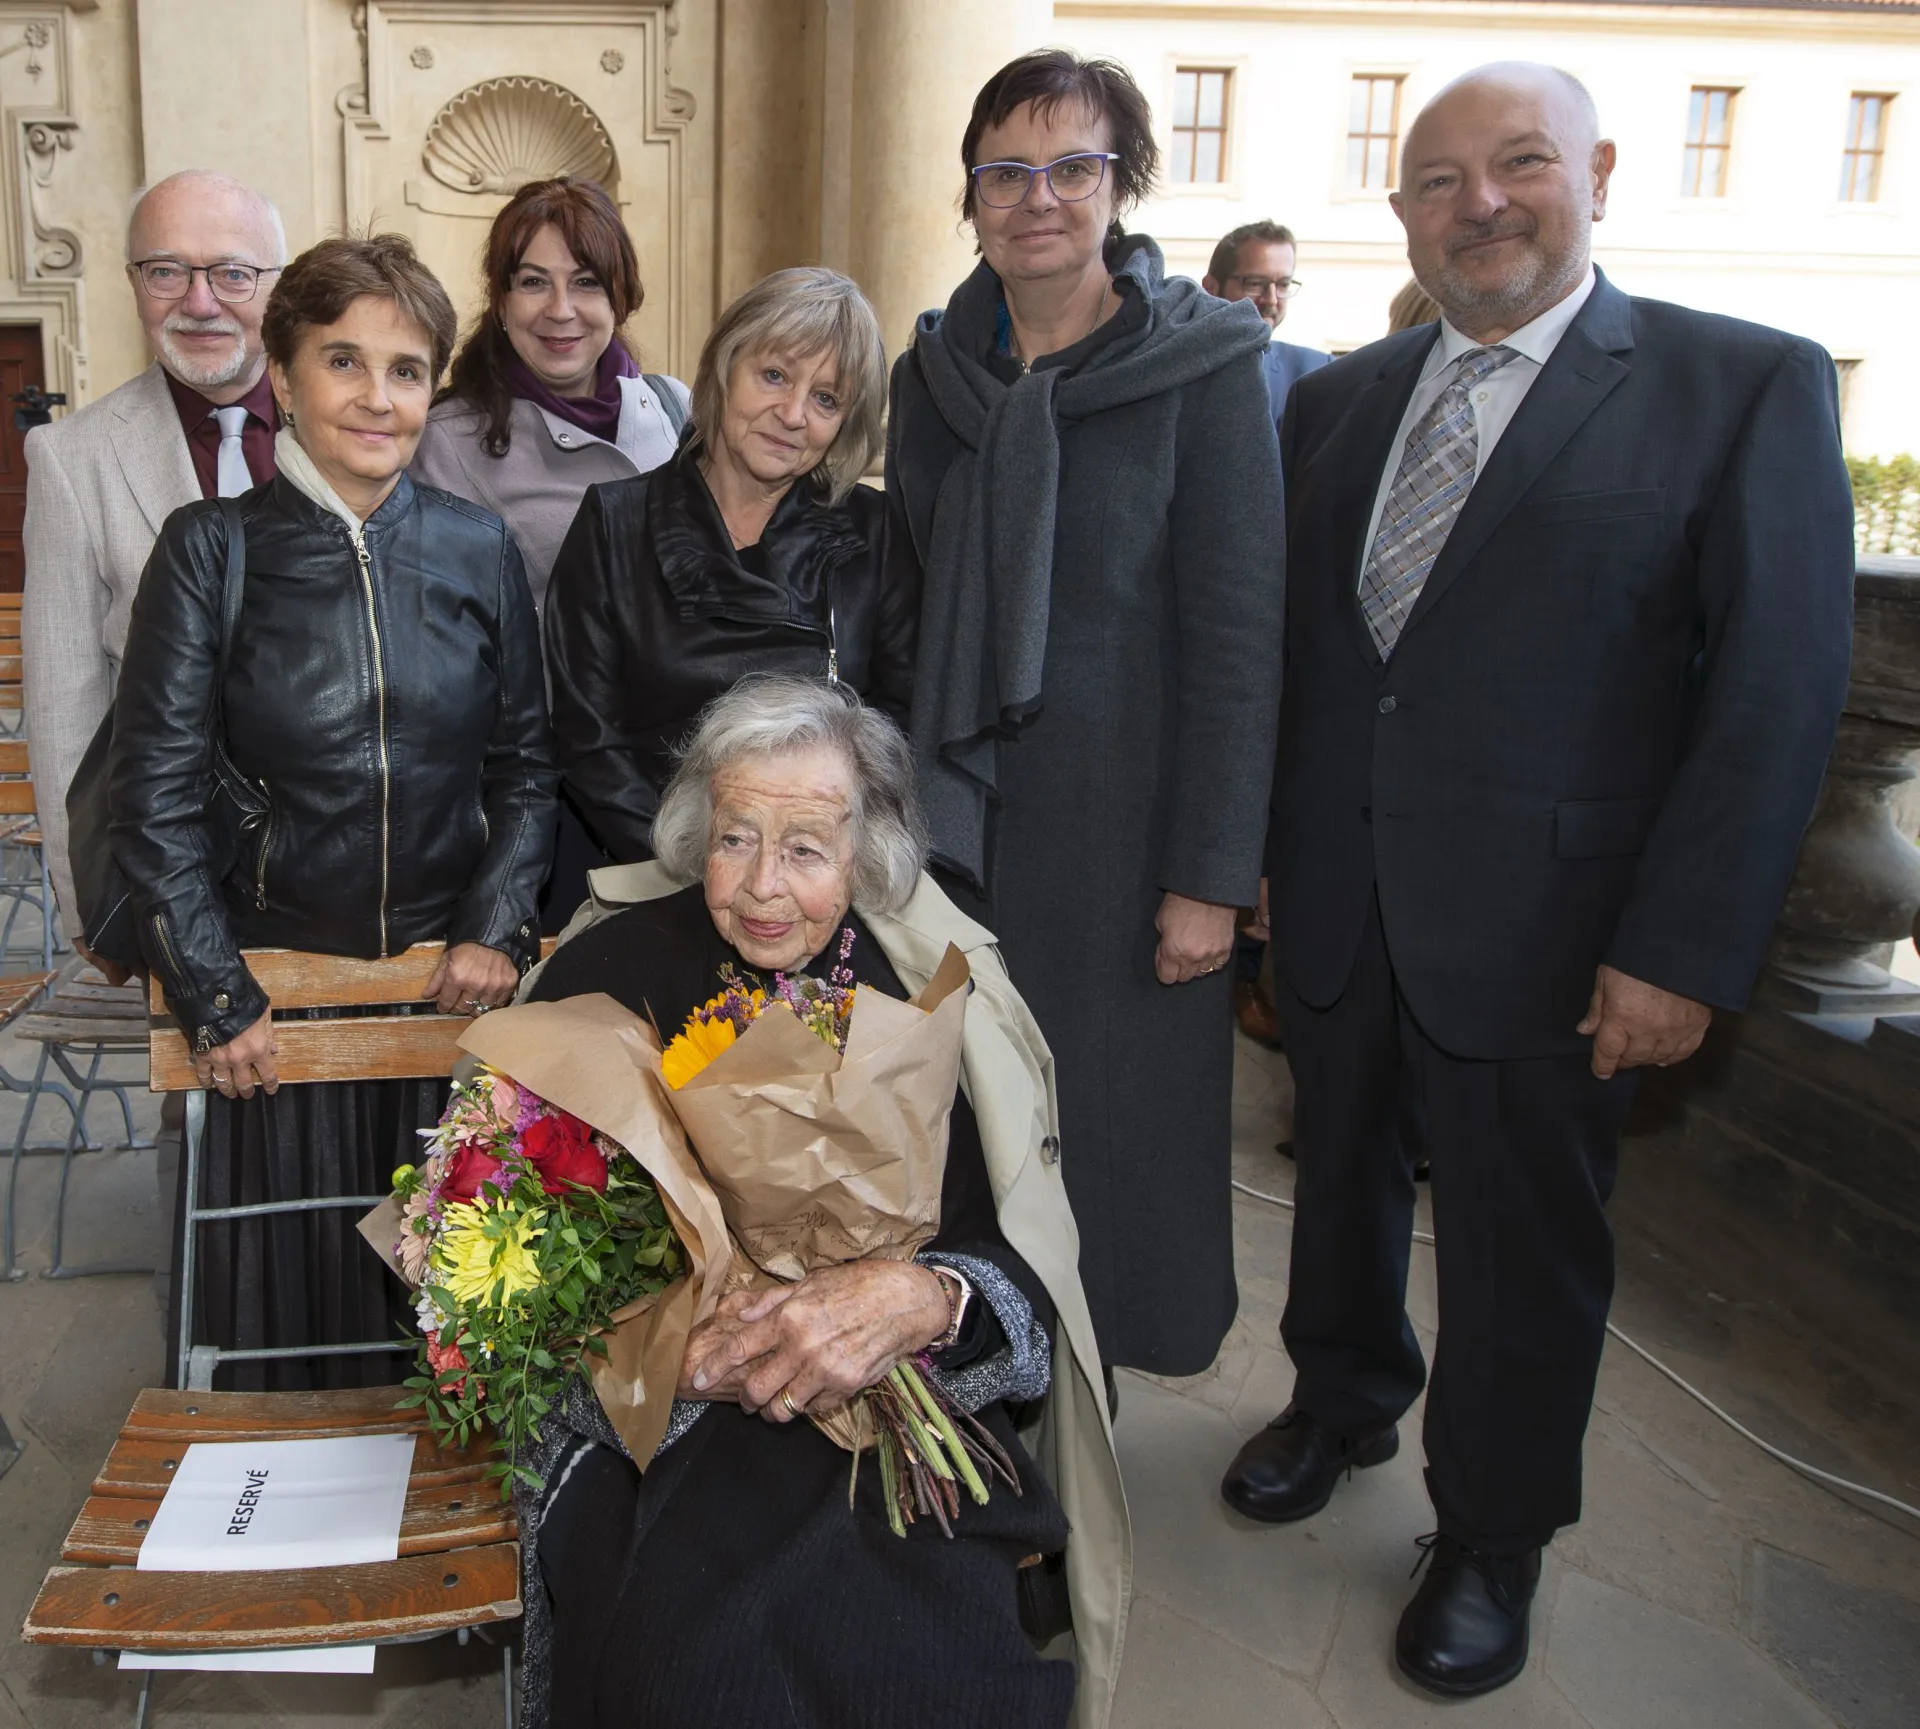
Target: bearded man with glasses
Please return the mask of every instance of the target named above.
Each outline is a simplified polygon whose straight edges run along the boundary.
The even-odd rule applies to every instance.
[[[113,698],[136,589],[160,527],[176,508],[202,498],[238,494],[274,477],[273,440],[278,424],[261,338],[261,318],[287,248],[281,218],[264,196],[223,175],[189,169],[135,195],[127,235],[128,277],[154,363],[94,403],[28,434],[22,626],[26,721],[47,863],[69,937],[81,938],[68,845],[66,791]],[[163,1111],[159,1181],[163,1219],[171,1209],[181,1095],[169,1095]]]

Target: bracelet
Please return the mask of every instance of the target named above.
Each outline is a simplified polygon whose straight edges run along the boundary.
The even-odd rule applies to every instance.
[[[931,1351],[943,1351],[951,1348],[957,1343],[973,1293],[970,1281],[956,1269],[936,1264],[928,1268],[941,1282],[946,1293],[949,1310],[949,1322],[945,1332],[926,1348]]]

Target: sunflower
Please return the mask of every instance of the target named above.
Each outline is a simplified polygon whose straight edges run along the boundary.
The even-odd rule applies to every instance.
[[[671,1088],[679,1089],[735,1043],[737,1036],[733,1022],[722,1017],[703,1022],[696,1014],[667,1046],[662,1055],[663,1075]]]
[[[534,1243],[544,1229],[526,1214],[512,1220],[505,1238],[489,1238],[486,1227],[498,1212],[467,1203],[455,1203],[445,1210],[445,1229],[431,1251],[438,1281],[458,1302],[498,1308],[541,1282]]]

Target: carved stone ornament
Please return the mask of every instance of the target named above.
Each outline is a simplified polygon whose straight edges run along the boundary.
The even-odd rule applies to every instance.
[[[428,129],[422,158],[427,169],[441,183],[464,193],[511,195],[530,181],[565,175],[591,180],[612,189],[616,178],[616,153],[608,133],[594,112],[571,91],[548,81],[523,75],[487,80],[460,93],[444,106]]]
[[[625,66],[625,55],[620,49],[608,48],[601,54],[599,62],[603,70],[610,75],[618,74]]]
[[[409,61],[417,70],[430,70],[435,64],[435,56],[430,46],[423,44],[415,47],[410,52]]]
[[[27,216],[32,238],[28,256],[30,277],[48,279],[79,277],[82,269],[82,244],[77,231],[55,221],[47,212],[46,199],[61,153],[73,151],[78,122],[67,119],[42,117],[24,121],[21,134],[28,167]]]

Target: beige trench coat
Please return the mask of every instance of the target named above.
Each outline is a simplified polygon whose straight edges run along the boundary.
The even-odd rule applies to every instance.
[[[1072,1729],[1106,1729],[1120,1668],[1132,1581],[1131,1532],[1087,1305],[1078,1272],[1079,1242],[1058,1163],[1059,1132],[1051,1053],[1008,974],[992,934],[962,914],[925,874],[907,906],[896,915],[861,913],[905,987],[913,993],[925,988],[951,943],[969,959],[974,986],[964,1023],[961,1085],[976,1115],[1003,1234],[1043,1282],[1055,1306],[1053,1384],[1038,1421],[1021,1437],[1067,1514],[1073,1532],[1066,1552],[1078,1677]],[[663,897],[685,887],[653,862],[604,868],[588,874],[592,898],[579,909],[560,942],[635,903]]]

